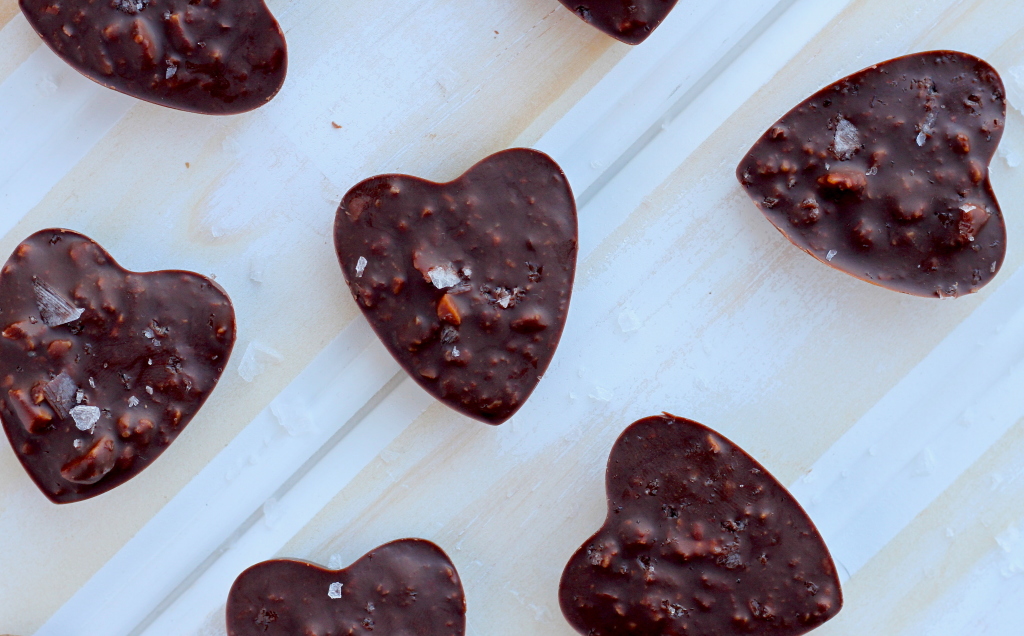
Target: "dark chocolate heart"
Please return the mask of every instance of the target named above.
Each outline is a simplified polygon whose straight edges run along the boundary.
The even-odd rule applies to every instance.
[[[335,242],[340,264],[352,293],[381,340],[406,371],[430,393],[458,411],[494,425],[510,418],[534,389],[554,354],[568,311],[577,254],[577,219],[574,199],[564,173],[546,154],[526,149],[511,149],[487,157],[453,182],[440,184],[405,175],[381,175],[363,181],[347,192],[335,216]]]
[[[271,99],[283,85],[287,63],[286,47],[282,30],[262,0],[48,0],[18,0],[29,23],[55,53],[82,74],[107,87],[159,105],[203,114],[236,114],[259,107]]]
[[[765,216],[793,243],[822,262],[861,279],[897,291],[920,296],[953,297],[977,291],[995,277],[1006,253],[1006,226],[988,177],[988,167],[1003,132],[1006,109],[1003,85],[996,71],[983,60],[963,53],[940,51],[910,55],[872,66],[824,88],[788,113],[767,131],[738,166],[737,177]]]
[[[465,632],[466,603],[461,583],[455,567],[444,551],[431,542],[419,539],[401,539],[381,546],[366,554],[345,570],[328,570],[306,562],[290,560],[270,560],[250,567],[234,581],[227,602],[227,632],[229,636],[293,636],[303,634],[363,634],[372,632],[392,636],[462,636]]]
[[[129,480],[153,462],[177,437],[213,390],[227,362],[236,336],[232,304],[223,290],[208,278],[184,270],[136,273],[125,270],[93,240],[70,230],[48,229],[33,234],[16,248],[0,273],[0,411],[6,433],[22,465],[45,495],[56,503],[76,502],[101,494]]]
[[[619,436],[610,455],[606,477],[608,513],[605,523],[571,558],[562,575],[558,596],[564,616],[580,633],[595,636],[741,635],[792,636],[803,634],[833,617],[841,609],[842,597],[835,566],[819,533],[798,503],[761,465],[724,437],[696,422],[666,414],[636,421]]]
[[[561,3],[586,22],[603,32],[627,44],[635,45],[644,41],[663,21],[676,5],[677,0],[560,0]]]

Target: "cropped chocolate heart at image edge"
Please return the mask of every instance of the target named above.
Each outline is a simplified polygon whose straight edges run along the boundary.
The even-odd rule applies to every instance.
[[[836,568],[821,536],[797,501],[760,464],[726,438],[699,423],[667,414],[634,421],[617,439],[609,456],[606,478],[608,512],[604,525],[577,550],[564,569],[559,588],[559,602],[565,618],[580,633],[589,636],[670,636],[690,634],[705,636],[737,636],[750,633],[766,636],[800,636],[835,616],[843,604]]]
[[[567,317],[576,263],[578,235],[575,201],[564,173],[548,155],[529,149],[509,149],[485,158],[455,180],[444,184],[399,174],[375,176],[356,185],[343,198],[335,219],[335,245],[340,264],[354,298],[382,342],[402,367],[431,395],[461,413],[490,424],[502,424],[520,408],[537,385],[553,357]]]
[[[989,166],[1004,131],[1006,107],[1005,90],[997,72],[988,63],[972,55],[951,51],[935,51],[909,55],[871,66],[830,85],[811,96],[770,127],[739,164],[736,177],[763,214],[788,240],[824,264],[885,288],[917,296],[947,298],[977,292],[996,276],[1006,257],[1007,227],[989,179]]]
[[[195,113],[228,115],[246,112],[268,103],[282,87],[287,69],[287,51],[283,31],[262,0],[116,0],[93,2],[86,0],[19,0],[23,15],[51,50],[76,70],[101,85],[151,103]]]
[[[567,8],[588,24],[626,44],[638,45],[648,38],[657,27],[661,24],[676,5],[677,0],[558,0]]]
[[[230,589],[226,608],[227,636],[290,636],[298,634],[349,634],[378,633],[399,636],[465,636],[466,599],[456,567],[440,547],[423,539],[401,539],[377,547],[346,568],[334,571],[303,561],[279,559],[256,564],[239,575]]]
[[[235,315],[228,295],[214,281],[193,272],[174,270],[138,273],[123,269],[106,251],[86,236],[66,229],[43,229],[18,245],[0,272],[0,417],[14,452],[35,484],[55,504],[81,501],[109,491],[137,475],[165,451],[189,423],[215,387],[229,358],[235,339]]]

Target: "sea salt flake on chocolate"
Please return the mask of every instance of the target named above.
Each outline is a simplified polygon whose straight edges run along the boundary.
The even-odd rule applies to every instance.
[[[75,422],[76,428],[82,431],[92,432],[101,415],[101,410],[95,406],[90,406],[80,405],[74,407],[70,410],[70,414]]]
[[[167,61],[167,68],[165,72],[165,79],[169,79],[176,74],[178,69],[177,65],[170,61]]]
[[[67,417],[71,408],[75,405],[75,396],[77,391],[77,387],[74,382],[65,372],[61,372],[60,374],[45,384],[42,390],[44,396],[61,420]]]
[[[457,285],[461,282],[462,278],[451,263],[440,266],[436,266],[429,269],[427,273],[434,286],[439,289],[446,289]]]
[[[129,408],[135,407],[139,404],[139,400],[136,396],[132,395],[133,396],[130,396],[127,403]]]
[[[830,262],[832,261],[834,257],[838,254],[838,251],[833,249],[834,250],[829,250],[826,256],[826,260]]]
[[[328,596],[332,599],[338,599],[342,598],[342,592],[343,584],[339,582],[332,582],[329,586],[328,592]]]
[[[847,119],[840,117],[836,125],[834,140],[831,150],[835,157],[843,162],[853,157],[860,148],[861,144],[858,129]]]
[[[78,308],[47,284],[39,280],[33,280],[36,303],[43,321],[48,327],[55,327],[77,320],[83,313],[85,309]]]
[[[362,277],[368,262],[366,258],[362,256],[360,256],[357,261],[355,269],[356,277]]]

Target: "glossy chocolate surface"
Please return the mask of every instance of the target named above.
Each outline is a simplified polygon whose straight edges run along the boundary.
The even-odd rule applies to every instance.
[[[561,3],[586,22],[605,33],[627,44],[635,45],[644,41],[662,22],[676,5],[677,0],[560,0]]]
[[[345,194],[335,220],[335,242],[339,261],[353,295],[376,332],[404,369],[432,395],[467,415],[495,425],[505,421],[523,404],[548,366],[561,335],[569,305],[577,253],[577,220],[574,200],[564,174],[548,156],[530,149],[512,149],[487,157],[456,180],[442,185],[406,175],[382,175],[363,181]]]
[[[398,636],[462,636],[465,632],[466,602],[459,576],[448,556],[433,543],[418,539],[402,539],[376,548],[345,569],[333,571],[305,562],[289,560],[271,560],[252,566],[238,577],[231,588],[227,603],[227,631],[229,636],[293,636],[306,634],[341,635],[374,633]]]
[[[151,464],[178,436],[213,390],[228,360],[235,338],[234,312],[228,296],[212,280],[188,271],[134,273],[121,268],[103,248],[83,235],[68,230],[50,229],[33,234],[17,247],[0,274],[0,414],[7,435],[21,463],[45,495],[57,503],[75,502],[101,494],[127,481]]]
[[[608,513],[604,526],[580,548],[565,567],[559,590],[560,605],[568,622],[581,633],[590,636],[727,636],[744,634],[794,636],[805,633],[834,616],[841,609],[842,595],[834,564],[820,535],[798,503],[764,468],[734,444],[701,424],[666,414],[637,421],[622,433],[611,451],[606,477]]]
[[[977,291],[995,277],[1006,254],[1006,226],[989,180],[988,167],[1004,130],[1006,104],[1003,84],[993,68],[980,59],[961,53],[941,51],[911,55],[878,64],[834,83],[810,97],[772,126],[737,167],[738,178],[763,213],[790,241],[819,260],[849,274],[893,290],[921,296],[953,297]]]
[[[262,0],[19,0],[24,16],[53,51],[82,74],[107,87],[150,102],[182,110],[207,114],[236,114],[259,107],[271,99],[283,85],[287,63],[286,46],[282,30]]]

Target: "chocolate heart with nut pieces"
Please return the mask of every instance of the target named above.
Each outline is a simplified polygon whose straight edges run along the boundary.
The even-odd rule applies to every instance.
[[[366,554],[345,570],[328,570],[306,562],[290,560],[270,560],[250,567],[235,580],[228,597],[226,612],[228,636],[291,636],[301,634],[362,634],[372,632],[396,636],[462,636],[465,632],[466,601],[459,576],[449,557],[436,544],[420,539],[402,539],[381,546]]]
[[[676,5],[677,0],[559,0],[562,4],[583,20],[603,32],[627,44],[633,45],[640,44],[660,25]]]
[[[335,243],[340,264],[352,293],[378,336],[405,370],[428,392],[458,411],[488,423],[500,424],[513,415],[533,390],[553,357],[565,322],[571,294],[577,254],[577,219],[574,199],[564,173],[546,154],[526,149],[510,149],[485,158],[453,182],[440,184],[405,175],[380,175],[359,183],[346,194],[335,217]]]
[[[575,629],[590,636],[666,636],[675,635],[728,636],[755,633],[764,636],[798,636],[831,619],[841,609],[842,597],[835,566],[819,533],[798,503],[764,468],[733,443],[703,425],[667,414],[633,422],[618,438],[609,457],[606,479],[608,512],[604,526],[575,553],[563,571],[558,595],[564,616]]]
[[[154,461],[183,430],[213,390],[229,358],[235,338],[234,311],[224,290],[207,278],[187,271],[130,272],[119,266],[97,243],[78,233],[60,228],[39,231],[18,245],[0,273],[0,413],[5,431],[22,465],[44,494],[57,504],[79,501],[101,494],[131,479]]]
[[[171,108],[205,114],[236,114],[257,108],[271,99],[283,85],[287,64],[284,33],[262,0],[96,0],[20,0],[21,9],[32,27],[58,56],[84,75],[102,85],[140,99]]]
[[[872,66],[828,86],[800,104],[770,128],[743,159],[736,176],[766,217],[793,243],[822,262],[854,276],[892,290],[920,296],[953,297],[977,291],[996,276],[1006,254],[1006,226],[989,180],[988,168],[1003,132],[1006,105],[1003,85],[996,71],[986,62],[964,53],[940,51],[910,55]]]

